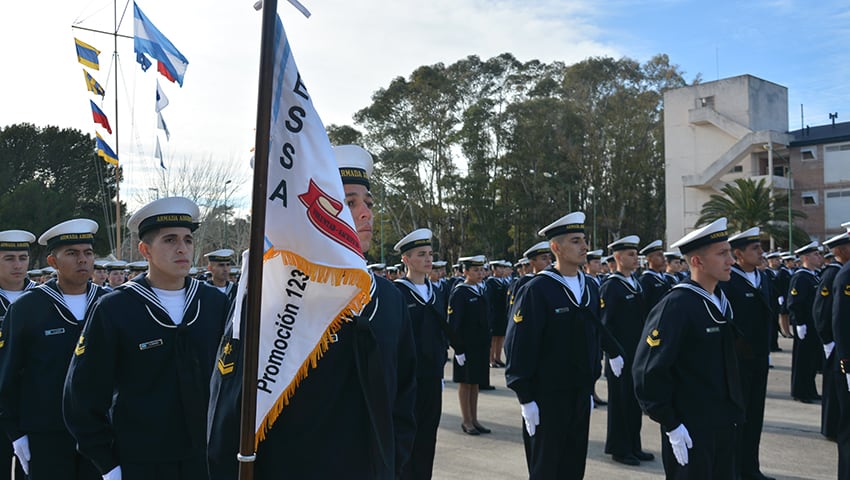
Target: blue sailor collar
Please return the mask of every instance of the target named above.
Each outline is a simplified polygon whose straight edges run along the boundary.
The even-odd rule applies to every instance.
[[[57,279],[53,279],[45,283],[31,288],[36,291],[46,294],[51,300],[55,308],[63,320],[73,325],[77,325],[80,321],[75,318],[64,299],[64,294],[59,287]],[[87,316],[97,296],[98,291],[102,288],[89,281],[87,285],[86,296],[86,316]]]
[[[0,304],[7,309],[12,304],[11,300],[7,297],[2,289],[0,289]],[[35,282],[28,278],[24,278],[24,288],[21,290],[25,292],[28,290],[33,289],[39,286],[39,284]]]
[[[586,274],[580,271],[578,272],[579,288],[581,292],[581,296],[578,298],[575,297],[564,276],[552,265],[538,273],[537,275],[541,275],[549,278],[561,284],[571,303],[578,307],[587,307],[590,302],[590,297],[587,285]]]
[[[168,312],[162,304],[147,280],[147,273],[143,273],[118,287],[114,290],[125,291],[134,295],[144,303],[147,310],[152,319],[160,325],[167,328],[177,328],[182,325],[188,326],[195,322],[200,316],[201,305],[199,301],[198,292],[202,283],[194,278],[186,277],[184,284],[184,288],[186,292],[186,300],[183,313],[184,321],[179,325],[174,324]],[[190,308],[195,308],[196,303],[196,309],[192,318],[186,319],[186,313],[190,312]]]
[[[427,288],[427,294],[428,298],[422,298],[419,290],[414,283],[405,277],[403,277],[395,280],[396,283],[403,285],[411,291],[416,301],[422,305],[434,303],[435,297],[432,283],[428,280],[426,280],[425,284]]]
[[[615,271],[609,275],[608,279],[616,279],[620,281],[630,292],[635,293],[642,293],[642,286],[638,280],[636,279],[634,275],[630,275],[628,278],[631,278],[634,282],[634,287],[628,280],[626,276],[624,276],[620,271]]]
[[[747,284],[756,289],[760,288],[763,283],[762,272],[755,268],[756,277],[758,283],[754,285],[750,280],[746,272],[737,264],[733,264],[731,268],[732,272],[736,274],[742,278]]]
[[[715,303],[711,293],[710,293],[697,283],[691,279],[687,279],[673,286],[672,289],[682,289],[690,291],[702,297],[705,306],[709,314],[714,322],[720,324],[725,324],[728,320],[732,320],[734,317],[732,308],[722,289],[719,289],[720,309]],[[720,313],[719,319],[713,312]]]

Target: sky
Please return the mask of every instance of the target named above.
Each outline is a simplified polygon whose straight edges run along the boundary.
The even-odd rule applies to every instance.
[[[850,121],[850,5],[846,1],[758,0],[745,1],[614,0],[301,0],[313,14],[308,20],[284,0],[278,6],[300,72],[324,124],[353,124],[352,114],[370,104],[372,94],[398,76],[408,77],[415,68],[440,62],[449,64],[473,54],[485,59],[510,51],[518,60],[562,61],[571,64],[593,56],[628,57],[644,63],[657,53],[666,53],[690,82],[699,77],[702,82],[748,74],[788,87],[789,131],[801,128],[801,103],[807,125],[829,124],[829,112],[839,112],[838,121]],[[100,49],[101,70],[90,72],[108,92],[102,107],[113,124],[117,123],[113,95],[118,94],[119,151],[128,189],[146,190],[159,165],[152,154],[158,133],[167,165],[176,157],[191,161],[236,163],[240,177],[230,197],[249,203],[249,150],[253,143],[257,93],[261,14],[252,8],[253,0],[139,0],[139,7],[190,61],[182,89],[150,69],[144,74],[135,61],[131,39],[118,38],[118,76],[108,71],[113,63],[113,37],[73,28],[113,30],[113,3],[101,0],[49,0],[42,2],[0,1],[0,43],[3,47],[3,74],[0,79],[0,126],[22,123],[76,128],[93,136],[95,131],[88,100],[101,101],[86,90],[74,47],[74,36]],[[170,141],[156,128],[155,85],[157,77],[171,103],[162,112],[171,134]],[[132,36],[132,7],[130,3],[118,32]],[[116,138],[98,129],[114,150]]]

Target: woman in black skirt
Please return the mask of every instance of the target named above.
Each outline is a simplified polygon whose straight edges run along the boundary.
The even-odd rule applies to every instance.
[[[462,417],[462,428],[465,433],[472,435],[491,432],[478,422],[477,409],[479,386],[489,380],[489,371],[490,338],[488,320],[488,305],[479,284],[483,280],[485,257],[480,255],[472,257],[464,257],[459,259],[464,272],[464,282],[456,285],[450,295],[448,314],[449,323],[455,334],[453,382],[459,383],[458,393]]]

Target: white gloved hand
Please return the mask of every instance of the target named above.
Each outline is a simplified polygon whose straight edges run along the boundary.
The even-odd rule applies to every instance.
[[[824,344],[823,347],[825,358],[829,358],[835,346],[835,342],[834,341],[827,344]]]
[[[102,476],[103,480],[122,480],[121,466],[117,466],[114,468],[106,474]]]
[[[521,404],[521,411],[525,426],[529,436],[534,436],[536,430],[536,426],[540,424],[539,417],[539,408],[535,401],[528,402],[530,403]]]
[[[693,448],[693,443],[686,428],[683,424],[681,424],[670,432],[666,432],[666,434],[672,447],[673,453],[678,463],[682,466],[688,465],[688,449]]]
[[[848,387],[848,391],[850,391],[850,374],[846,374],[846,376]]]
[[[622,371],[624,365],[624,361],[623,357],[618,355],[617,357],[613,358],[609,358],[609,364],[615,377],[621,377]]]
[[[800,340],[804,340],[806,336],[807,330],[807,326],[805,325],[798,325],[794,328],[796,328],[797,335]]]
[[[595,410],[595,402],[592,394],[591,393],[590,400],[590,406],[591,412],[594,408]]]
[[[455,358],[459,366],[464,366],[466,359],[465,354],[457,354],[456,353]]]
[[[25,473],[29,475],[29,462],[31,458],[31,454],[27,435],[25,435],[13,441],[13,446],[14,452],[18,459],[19,464]]]

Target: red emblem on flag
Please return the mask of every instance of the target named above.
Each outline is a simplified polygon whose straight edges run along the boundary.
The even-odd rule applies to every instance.
[[[328,237],[356,253],[363,258],[358,237],[354,229],[338,217],[343,208],[343,204],[328,195],[317,186],[311,178],[308,192],[297,196],[307,208],[307,215],[313,225]]]

